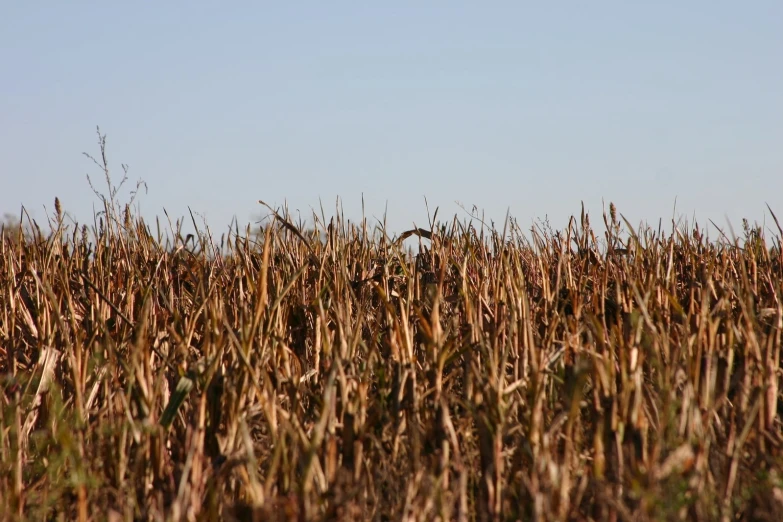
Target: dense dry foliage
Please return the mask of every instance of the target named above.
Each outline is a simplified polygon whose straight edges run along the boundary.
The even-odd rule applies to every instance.
[[[6,228],[0,258],[0,503],[7,519],[46,520],[727,520],[775,520],[783,510],[783,465],[779,391],[783,293],[779,236],[771,241],[758,229],[746,228],[743,239],[709,242],[698,229],[630,230],[612,211],[596,233],[584,214],[559,234],[536,228],[529,243],[514,225],[503,231],[453,222],[430,225],[393,240],[361,223],[315,216],[315,232],[306,234],[280,214],[258,234],[233,235],[215,248],[207,233],[168,244],[126,208],[124,217],[110,205],[91,229],[66,226],[58,201],[51,233],[16,237]]]

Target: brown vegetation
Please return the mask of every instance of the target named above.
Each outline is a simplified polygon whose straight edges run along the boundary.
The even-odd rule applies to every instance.
[[[235,237],[214,251],[206,233],[189,244],[167,245],[127,210],[122,218],[111,206],[92,231],[65,227],[58,201],[52,234],[12,243],[4,237],[0,253],[0,502],[8,519],[131,520],[772,520],[783,510],[783,464],[779,393],[783,279],[780,237],[768,245],[760,230],[747,228],[743,240],[708,242],[698,228],[661,233],[643,228],[621,241],[621,227],[613,207],[599,239],[584,215],[559,234],[534,229],[530,244],[514,226],[503,233],[454,223],[414,232],[420,243],[408,253],[399,242],[335,218],[327,224],[314,217],[326,240],[309,239],[279,214],[260,236]]]

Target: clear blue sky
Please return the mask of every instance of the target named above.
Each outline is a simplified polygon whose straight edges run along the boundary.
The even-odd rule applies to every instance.
[[[603,202],[613,201],[632,222],[670,220],[677,200],[677,216],[735,224],[743,217],[770,224],[765,202],[783,219],[783,1],[561,2],[433,2],[311,2],[2,2],[0,17],[0,212],[18,213],[23,203],[40,220],[56,195],[80,222],[91,221],[95,200],[84,175],[100,176],[81,152],[97,153],[95,125],[108,135],[109,159],[119,177],[121,163],[129,164],[131,181],[142,177],[150,188],[140,201],[144,216],[187,216],[187,206],[204,215],[212,230],[223,231],[234,215],[243,224],[262,214],[258,199],[308,215],[322,200],[328,215],[339,195],[348,217],[359,217],[363,192],[368,215],[380,217],[388,203],[389,222],[396,231],[427,222],[424,197],[445,216],[464,215],[455,202],[480,208],[500,222],[508,209],[524,228],[546,215],[560,228],[584,201],[598,223]]]

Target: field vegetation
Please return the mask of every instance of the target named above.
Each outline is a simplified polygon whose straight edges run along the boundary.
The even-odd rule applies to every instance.
[[[393,238],[382,225],[315,214],[309,233],[278,208],[261,231],[237,230],[214,239],[207,228],[185,239],[174,224],[165,234],[116,200],[104,158],[109,193],[90,227],[68,223],[58,200],[46,234],[35,226],[4,228],[0,253],[0,509],[7,520],[778,520],[783,510],[783,469],[780,390],[783,277],[781,233],[747,225],[736,239],[729,230],[710,241],[699,226],[631,227],[612,204],[597,226],[582,212],[561,232],[540,225],[525,233],[511,219],[498,229],[475,220],[437,220]]]

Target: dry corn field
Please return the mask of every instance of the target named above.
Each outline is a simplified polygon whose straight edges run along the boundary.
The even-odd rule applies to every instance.
[[[67,224],[58,201],[50,232],[4,230],[0,253],[0,504],[4,520],[423,520],[778,520],[783,510],[783,439],[779,397],[783,278],[780,233],[747,226],[735,240],[729,231],[710,241],[699,227],[633,228],[613,209],[592,225],[584,212],[558,233],[538,226],[524,233],[511,221],[502,230],[452,219],[389,238],[379,225],[314,215],[315,228],[305,232],[280,211],[260,230],[213,240],[206,230],[191,238],[161,234],[126,207],[124,215],[109,206],[90,228]]]

